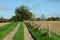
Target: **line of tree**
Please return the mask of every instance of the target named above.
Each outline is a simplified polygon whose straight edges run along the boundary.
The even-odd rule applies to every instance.
[[[60,21],[60,18],[58,17],[50,17],[46,19],[45,17],[43,20],[42,19],[38,17],[38,18],[35,19],[36,21]]]
[[[6,19],[2,17],[0,19],[0,23],[3,22],[9,22],[9,19]]]
[[[58,17],[53,17],[53,16],[46,18],[44,14],[42,14],[41,17],[38,17],[34,20],[39,21],[60,21],[60,18]]]
[[[58,17],[51,17],[47,18],[47,21],[60,21],[60,18]]]

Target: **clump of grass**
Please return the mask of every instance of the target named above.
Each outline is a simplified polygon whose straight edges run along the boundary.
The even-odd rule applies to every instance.
[[[24,28],[22,23],[20,23],[20,26],[18,30],[13,38],[13,40],[24,40]]]
[[[7,35],[17,26],[18,22],[14,22],[9,24],[8,24],[1,27],[0,28],[0,40],[1,40]]]
[[[51,37],[48,37],[47,32],[47,30],[43,29],[40,31],[37,30],[37,28],[30,27],[32,26],[30,25],[26,23],[25,23],[28,29],[32,36],[35,40],[60,40],[60,35],[58,35],[55,33],[51,32]]]

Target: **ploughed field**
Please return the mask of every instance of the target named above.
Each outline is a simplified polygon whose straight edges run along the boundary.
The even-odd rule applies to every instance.
[[[59,34],[60,34],[60,21],[34,21],[34,23],[38,25],[39,24],[43,25],[42,26],[42,28],[47,29],[49,23],[50,25],[50,29],[51,31],[56,33]],[[33,27],[37,27],[39,26],[35,26]]]

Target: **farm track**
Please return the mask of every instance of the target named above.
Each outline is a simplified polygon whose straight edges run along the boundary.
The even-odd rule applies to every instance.
[[[20,23],[16,26],[18,27],[14,27],[16,28],[8,35],[4,38],[2,39],[5,40],[12,40],[19,27]]]
[[[24,40],[34,40],[28,30],[25,24],[23,24],[24,26]]]

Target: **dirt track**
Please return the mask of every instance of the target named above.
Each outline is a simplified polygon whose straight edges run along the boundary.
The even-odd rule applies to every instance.
[[[34,40],[28,30],[25,24],[24,25],[24,40]]]
[[[3,40],[12,40],[19,27],[20,23],[19,23],[15,29],[9,34],[5,37],[4,36]]]

